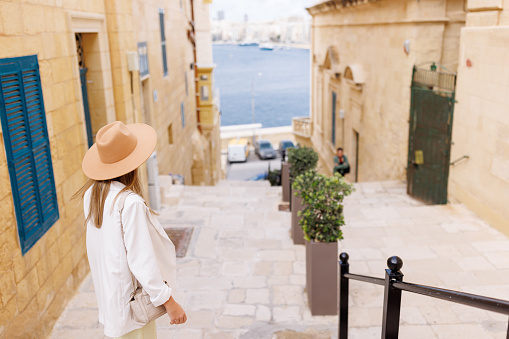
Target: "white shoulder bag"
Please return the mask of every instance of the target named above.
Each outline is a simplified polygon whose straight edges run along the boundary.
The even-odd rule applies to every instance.
[[[128,302],[131,310],[131,318],[134,323],[141,325],[146,325],[167,313],[165,307],[161,305],[157,307],[153,305],[147,292],[140,286],[138,286],[137,280],[130,270],[133,287],[133,291]],[[119,201],[119,208],[122,239],[127,256],[127,250],[125,246],[124,231],[122,221],[122,213],[126,197],[131,193],[121,194]]]

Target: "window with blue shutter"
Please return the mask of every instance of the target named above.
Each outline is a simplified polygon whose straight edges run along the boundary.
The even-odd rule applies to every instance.
[[[337,96],[335,92],[332,92],[332,140],[331,140],[333,145],[336,145],[336,98]]]
[[[160,8],[159,13],[160,32],[161,38],[162,57],[163,65],[163,71],[164,77],[168,75],[167,57],[166,44],[165,30],[164,21],[164,10]]]
[[[50,149],[39,71],[37,55],[16,58],[0,59],[0,117],[10,178],[21,249],[24,255],[59,218],[58,205],[54,180]]]

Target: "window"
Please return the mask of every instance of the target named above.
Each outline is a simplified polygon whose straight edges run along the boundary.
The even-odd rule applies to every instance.
[[[335,132],[336,126],[336,98],[337,96],[335,92],[332,92],[332,140],[331,140],[333,145],[336,145],[336,130]]]
[[[209,90],[208,86],[205,85],[200,87],[200,91],[201,101],[208,101],[209,99]]]
[[[184,104],[182,101],[181,106],[181,119],[182,127],[185,127],[185,113]]]
[[[185,84],[186,96],[188,96],[188,77],[187,72],[184,73],[185,77]]]
[[[59,218],[58,205],[52,167],[50,148],[40,78],[38,60],[36,55],[5,59],[0,59],[0,117],[10,178],[21,249],[24,255]]]
[[[168,127],[168,141],[171,146],[174,143],[173,138],[173,132],[172,125],[171,123]]]
[[[164,77],[168,75],[167,57],[166,44],[165,30],[164,21],[164,10],[160,8],[159,13],[160,28],[161,38],[162,58],[163,66],[163,71]]]
[[[147,42],[139,42],[138,45],[138,49],[140,74],[140,78],[145,78],[149,75],[148,54],[147,46]]]

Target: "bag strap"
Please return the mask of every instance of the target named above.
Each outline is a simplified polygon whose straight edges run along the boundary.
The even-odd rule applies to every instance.
[[[122,240],[126,254],[127,256],[127,249],[125,244],[123,223],[122,222],[122,214],[124,207],[125,201],[128,195],[129,195],[133,192],[129,192],[125,193],[122,193],[119,198],[118,206],[119,206],[118,210],[120,215],[120,222],[121,228]],[[128,265],[128,266],[130,273],[133,287],[133,291],[130,297],[134,296],[138,286],[137,285],[137,280],[134,276]]]

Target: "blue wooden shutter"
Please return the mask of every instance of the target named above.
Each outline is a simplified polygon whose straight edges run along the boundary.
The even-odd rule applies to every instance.
[[[22,252],[24,255],[59,218],[58,206],[55,187],[48,134],[41,85],[37,55],[17,58],[0,59],[0,115],[13,197],[18,227],[18,231]]]
[[[337,96],[335,92],[332,92],[332,143],[335,147],[336,143],[336,96]]]

